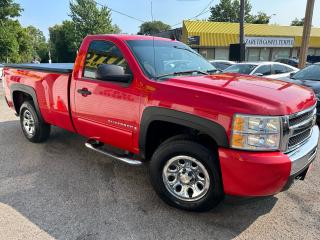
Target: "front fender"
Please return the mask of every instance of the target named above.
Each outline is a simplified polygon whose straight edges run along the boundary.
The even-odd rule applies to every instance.
[[[229,143],[226,131],[221,125],[217,123],[207,119],[191,114],[169,109],[158,107],[147,107],[144,111],[142,115],[140,127],[139,145],[141,157],[145,157],[147,136],[148,128],[153,121],[162,121],[176,124],[191,128],[207,134],[214,139],[219,147],[229,148]]]

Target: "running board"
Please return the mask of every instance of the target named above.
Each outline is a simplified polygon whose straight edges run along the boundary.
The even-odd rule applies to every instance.
[[[144,164],[141,161],[125,157],[114,154],[115,153],[107,152],[106,150],[102,149],[101,150],[101,146],[97,146],[97,147],[90,143],[91,142],[86,142],[85,145],[88,148],[102,154],[106,156],[114,159],[125,163],[130,165],[137,166]]]

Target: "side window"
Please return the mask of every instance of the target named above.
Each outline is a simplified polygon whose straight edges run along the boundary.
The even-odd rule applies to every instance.
[[[286,66],[287,72],[293,72],[295,70],[291,69],[293,68],[287,67]]]
[[[128,64],[120,50],[114,43],[106,41],[93,41],[90,45],[87,53],[85,63],[83,75],[84,77],[94,79],[99,79],[97,72],[99,66],[103,64],[121,67],[121,71],[124,74],[131,74]]]
[[[273,67],[274,74],[281,74],[286,73],[288,72],[288,68],[285,66],[277,64],[274,64]]]
[[[255,72],[255,73],[259,73],[265,76],[266,75],[271,75],[271,65],[265,65],[258,67],[256,71]]]

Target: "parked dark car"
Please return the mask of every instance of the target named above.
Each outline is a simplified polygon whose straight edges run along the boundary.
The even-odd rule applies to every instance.
[[[289,81],[293,83],[311,88],[315,93],[316,94],[318,99],[317,110],[317,117],[319,121],[320,119],[320,63],[316,63],[305,68],[294,74],[291,74],[290,78],[284,78],[280,80],[282,80]]]
[[[278,59],[274,61],[277,62],[285,64],[298,68],[299,64],[299,60],[294,58],[280,58],[282,59]],[[306,65],[307,66],[308,66],[312,63],[307,62]]]
[[[295,67],[298,68],[299,62],[299,60],[298,59],[290,58],[280,58],[282,59],[278,59],[274,61],[290,65]]]

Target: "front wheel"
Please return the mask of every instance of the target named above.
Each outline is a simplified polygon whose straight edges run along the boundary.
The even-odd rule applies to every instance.
[[[170,205],[181,209],[193,211],[206,211],[219,204],[223,197],[223,193],[219,167],[217,163],[218,160],[214,153],[205,147],[191,140],[168,140],[157,149],[152,158],[150,165],[150,175],[152,184],[159,196]]]

